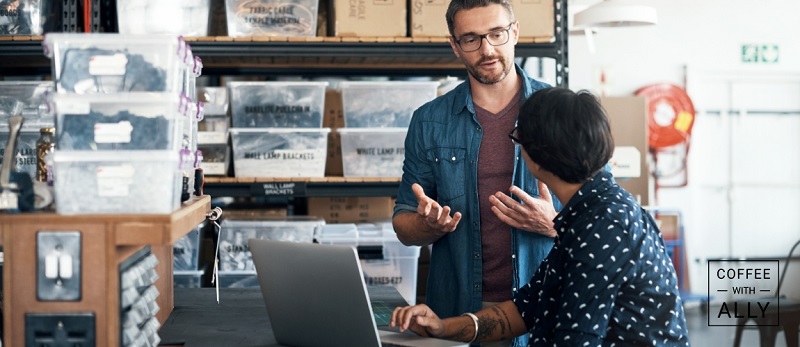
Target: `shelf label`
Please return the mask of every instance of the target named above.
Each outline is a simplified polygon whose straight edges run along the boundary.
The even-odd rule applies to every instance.
[[[266,196],[306,196],[306,182],[269,182],[267,183],[257,183],[253,184],[252,188],[254,195],[256,194]]]

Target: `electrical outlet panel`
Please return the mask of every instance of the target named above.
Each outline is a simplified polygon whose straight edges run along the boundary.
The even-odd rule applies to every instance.
[[[42,301],[81,301],[81,234],[77,231],[38,231],[36,238],[37,262],[37,300]]]

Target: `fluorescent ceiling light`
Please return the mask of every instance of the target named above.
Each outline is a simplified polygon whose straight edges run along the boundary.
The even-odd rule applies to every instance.
[[[654,7],[638,4],[629,0],[604,0],[582,11],[578,12],[574,15],[574,28],[578,29],[583,28],[610,27],[652,25],[657,24],[658,19],[656,10]]]

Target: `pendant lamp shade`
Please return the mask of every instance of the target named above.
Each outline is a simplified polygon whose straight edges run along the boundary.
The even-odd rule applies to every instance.
[[[574,15],[574,28],[613,27],[655,25],[658,21],[656,9],[650,6],[644,5],[628,0],[604,0],[582,11],[578,12]]]

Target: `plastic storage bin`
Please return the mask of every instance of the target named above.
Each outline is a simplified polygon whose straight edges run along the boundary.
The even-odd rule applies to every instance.
[[[173,244],[173,271],[196,271],[198,268],[199,250],[200,238],[200,231],[201,227],[197,227]]]
[[[202,159],[200,166],[203,170],[203,174],[206,176],[222,176],[226,175],[229,161],[229,155],[230,150],[226,144],[219,144],[217,145],[200,145],[199,149],[202,153]]]
[[[414,305],[416,301],[418,262],[421,247],[415,246],[405,246],[397,239],[396,235],[390,223],[362,224],[330,224],[323,227],[318,238],[319,243],[326,244],[343,244],[355,246],[358,252],[366,285],[393,285],[397,290],[410,305]]]
[[[344,177],[401,177],[404,157],[404,144],[407,128],[340,128],[336,130],[340,135]]]
[[[48,33],[44,39],[44,54],[51,59],[53,76],[56,83],[56,89],[58,93],[102,94],[126,92],[165,92],[180,93],[183,88],[183,60],[186,54],[186,44],[175,35],[127,35],[100,33]]]
[[[32,180],[36,180],[37,153],[36,155],[36,142],[40,135],[39,131],[26,130],[19,132],[16,149],[16,161],[14,165],[14,171],[19,172],[24,172],[29,174]],[[2,166],[2,159],[6,154],[5,149],[8,142],[9,132],[7,131],[0,131],[0,169]]]
[[[208,29],[210,0],[175,0],[171,1],[155,0],[121,0],[116,2],[119,33],[124,34],[170,34],[186,36],[208,36]]]
[[[231,271],[229,272],[222,272],[218,273],[219,288],[259,288],[260,286],[256,272],[252,271]]]
[[[174,94],[143,93],[134,95],[128,94],[106,95],[56,95],[53,100],[57,115],[57,129],[56,138],[58,150],[78,150],[85,151],[108,150],[178,150],[189,146],[190,138],[185,136],[185,124],[189,122],[189,110],[186,99]]]
[[[202,278],[204,274],[204,270],[186,271],[179,271],[177,270],[173,272],[173,288],[202,288]]]
[[[322,117],[324,110],[324,99],[327,82],[232,82],[228,84],[230,90],[232,122],[234,128],[261,128],[266,127],[289,128],[320,128],[322,124]]]
[[[323,177],[326,163],[329,128],[313,129],[289,129],[285,128],[243,129],[230,129],[232,141],[234,170],[236,177]]]
[[[252,256],[249,250],[248,241],[252,239],[265,239],[292,242],[302,242],[311,243],[319,229],[324,225],[324,220],[310,217],[304,218],[300,217],[279,219],[265,219],[238,217],[236,220],[227,219],[222,222],[222,227],[219,237],[219,271],[255,271]]]
[[[52,1],[32,0],[18,0],[14,1],[4,1],[0,2],[0,36],[9,35],[41,35],[43,32],[44,23]]]
[[[10,116],[15,114],[22,115],[24,119],[23,129],[30,129],[38,132],[41,127],[54,127],[55,121],[54,116],[46,99],[48,95],[54,91],[54,83],[50,81],[43,82],[39,81],[28,82],[0,81],[0,131],[4,130],[8,131],[8,120]]]
[[[439,82],[418,82],[396,81],[375,82],[371,81],[346,81],[338,83],[342,93],[342,100],[346,127],[353,128],[408,127],[413,113],[417,108],[436,97],[437,89]]]
[[[207,116],[225,116],[228,111],[228,92],[226,87],[197,87],[197,100],[203,102],[204,106],[204,114]]]
[[[238,37],[243,36],[272,36],[311,37],[316,36],[317,26],[318,0],[225,0],[228,36]]]
[[[197,142],[198,145],[227,144],[228,138],[227,118],[224,116],[204,116],[203,120],[198,123]],[[214,129],[212,130],[202,130],[204,129]]]
[[[61,214],[168,214],[178,208],[181,190],[178,153],[169,151],[101,151],[95,152],[63,151],[59,149],[53,153],[56,211]]]

